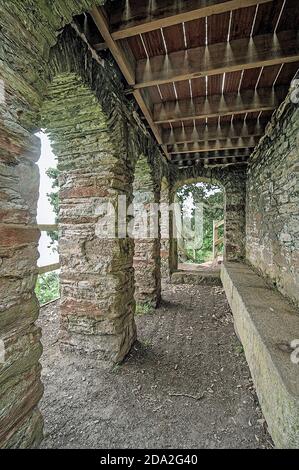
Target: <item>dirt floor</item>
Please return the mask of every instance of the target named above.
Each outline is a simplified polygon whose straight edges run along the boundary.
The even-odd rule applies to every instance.
[[[260,410],[242,349],[234,333],[231,314],[222,289],[218,287],[196,286],[164,286],[163,302],[160,308],[153,313],[137,317],[139,341],[124,364],[111,370],[104,370],[102,366],[93,360],[60,353],[58,342],[58,314],[56,305],[52,304],[42,309],[40,324],[43,329],[44,354],[42,359],[45,394],[40,408],[45,418],[45,438],[42,448],[182,448],[269,448],[273,446]]]

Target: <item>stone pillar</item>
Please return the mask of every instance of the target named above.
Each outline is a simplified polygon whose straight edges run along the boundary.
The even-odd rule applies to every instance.
[[[159,215],[159,200],[160,196],[159,192],[155,187],[152,172],[145,157],[141,157],[137,163],[135,171],[134,188],[134,204],[135,226],[138,230],[138,235],[135,231],[135,246],[134,259],[135,281],[135,298],[138,304],[147,304],[155,308],[159,305],[161,298],[160,238]]]
[[[168,281],[170,280],[170,238],[172,235],[172,214],[170,210],[170,189],[167,180],[163,177],[161,185],[160,210],[161,220],[161,249],[160,253],[161,257],[161,276],[163,280]]]
[[[128,200],[132,200],[132,172],[127,159],[124,158],[126,145],[122,130],[123,122],[116,120],[112,125],[103,113],[97,100],[87,88],[73,75],[62,75],[54,80],[44,111],[44,120],[54,143],[53,147],[59,163],[60,177],[59,248],[62,267],[61,272],[61,345],[68,350],[89,354],[108,362],[122,362],[137,337],[134,319],[135,303],[134,296],[133,241],[128,238],[118,238],[117,215],[118,196],[125,195]],[[80,102],[80,114],[76,111]],[[110,222],[110,229],[105,225]]]
[[[178,243],[177,238],[176,238],[172,235],[170,236],[169,247],[169,266],[170,276],[172,275],[171,274],[178,270]],[[171,231],[174,223],[174,218],[172,213],[170,216],[170,219]]]
[[[229,261],[239,261],[245,259],[246,226],[246,174],[239,172],[235,178],[233,173],[232,176],[227,182],[225,186],[225,237],[224,260]]]
[[[36,267],[38,256],[37,246],[40,235],[36,225],[36,217],[39,183],[39,172],[36,163],[40,154],[40,141],[16,125],[13,133],[2,127],[0,119],[1,134],[0,141],[0,304],[0,448],[37,447],[42,438],[43,421],[37,406],[43,392],[40,376],[39,360],[42,350],[40,341],[41,333],[35,324],[39,311],[39,306],[34,291],[36,280]]]

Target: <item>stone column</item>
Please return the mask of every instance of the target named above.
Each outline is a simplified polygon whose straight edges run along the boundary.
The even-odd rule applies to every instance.
[[[145,158],[141,157],[136,165],[134,184],[134,205],[135,227],[139,231],[135,237],[134,267],[135,273],[135,298],[138,304],[147,304],[155,308],[159,305],[161,298],[161,288],[160,245],[159,208],[159,200],[160,196],[159,192],[155,187],[151,170]]]
[[[171,274],[178,270],[178,243],[176,238],[172,235],[170,236],[169,247],[169,266],[170,276],[172,275]],[[170,215],[170,219],[171,231],[173,226],[174,222],[173,214]]]
[[[173,215],[171,211],[170,202],[170,189],[168,181],[163,177],[161,185],[160,210],[161,220],[161,249],[160,253],[161,257],[161,276],[166,282],[170,280],[170,265],[171,261],[170,252],[170,239],[172,236],[172,227]]]
[[[61,263],[61,301],[60,305],[61,323],[61,344],[65,349],[88,354],[108,362],[122,362],[137,337],[134,319],[135,304],[134,297],[133,241],[128,238],[118,238],[117,215],[118,196],[125,195],[128,200],[132,200],[132,171],[127,160],[124,156],[127,143],[123,136],[123,123],[120,115],[112,124],[107,118],[93,94],[72,75],[62,75],[54,80],[44,111],[44,119],[54,143],[53,147],[59,163],[60,177],[59,248]],[[76,112],[80,102],[80,113]]]
[[[239,172],[235,178],[233,172],[231,177],[227,182],[225,186],[225,237],[224,260],[227,261],[240,261],[245,259],[246,226],[246,174]]]
[[[0,141],[0,304],[0,448],[35,447],[41,442],[43,422],[37,405],[44,391],[40,379],[40,369],[39,360],[42,350],[40,341],[41,331],[35,324],[39,311],[39,306],[34,291],[36,280],[36,267],[38,256],[37,246],[40,235],[36,225],[36,217],[39,183],[39,172],[36,163],[40,154],[40,141],[16,125],[13,133],[2,127],[0,119],[1,134]]]

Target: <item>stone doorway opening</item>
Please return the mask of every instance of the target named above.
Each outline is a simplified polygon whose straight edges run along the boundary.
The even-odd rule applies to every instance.
[[[220,272],[225,253],[226,240],[225,233],[225,218],[226,214],[225,205],[225,192],[224,187],[217,182],[211,181],[198,180],[196,181],[187,181],[182,185],[176,187],[173,196],[175,207],[175,224],[177,237],[174,249],[177,268],[171,277],[173,283],[220,285]]]
[[[60,295],[59,280],[59,272],[60,268],[58,248],[58,214],[59,206],[58,177],[57,160],[53,152],[46,130],[43,129],[35,135],[41,142],[41,155],[38,163],[40,178],[38,203],[37,206],[37,222],[41,235],[38,246],[39,255],[38,264],[38,275],[35,288],[35,292],[41,306],[59,299]]]
[[[178,238],[178,262],[180,266],[194,269],[199,266],[206,267],[211,267],[217,264],[223,260],[224,244],[224,190],[218,185],[209,183],[199,182],[197,183],[187,184],[178,189],[176,193],[175,200],[179,205],[181,209],[181,217],[183,221],[183,229],[181,234]]]

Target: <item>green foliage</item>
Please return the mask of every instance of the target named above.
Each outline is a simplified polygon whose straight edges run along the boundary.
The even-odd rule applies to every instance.
[[[48,273],[43,275],[38,276],[35,291],[40,304],[41,305],[56,299],[59,297],[59,276],[57,272]]]
[[[199,202],[205,200],[209,198],[215,194],[222,194],[222,191],[219,191],[219,187],[208,183],[198,183],[196,184],[188,184],[179,189],[177,193],[177,196],[180,203],[183,204],[190,195],[192,196],[195,202]]]
[[[151,304],[149,303],[141,303],[139,301],[136,305],[136,315],[140,315],[140,316],[149,314],[153,313],[154,310]]]
[[[212,259],[213,247],[213,221],[221,221],[224,217],[224,195],[222,190],[217,186],[207,183],[197,183],[199,184],[184,185],[177,193],[177,199],[183,208],[187,200],[193,200],[193,203],[198,203],[202,202],[204,204],[203,237],[203,244],[200,250],[186,250],[185,255],[187,258],[187,262],[203,263]],[[223,237],[223,226],[219,230],[219,237]],[[223,246],[219,245],[219,252],[223,252]],[[194,225],[194,207],[193,209],[192,216]]]

